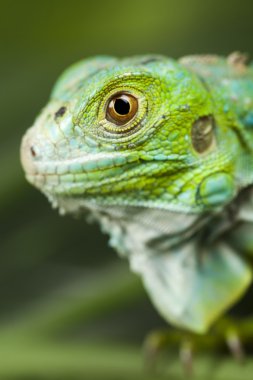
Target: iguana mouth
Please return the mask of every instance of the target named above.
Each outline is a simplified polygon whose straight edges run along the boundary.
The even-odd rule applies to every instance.
[[[70,194],[76,196],[99,196],[108,198],[111,195],[116,197],[121,191],[125,191],[129,192],[152,188],[154,187],[154,179],[160,179],[164,178],[163,181],[176,173],[178,169],[178,165],[183,166],[184,158],[180,158],[176,155],[158,156],[156,160],[151,158],[145,152],[145,156],[139,152],[130,151],[124,152],[120,151],[94,152],[81,151],[69,158],[53,157],[49,146],[43,156],[42,153],[43,147],[39,140],[34,138],[33,128],[31,128],[24,137],[21,146],[21,161],[28,181],[33,185],[45,193],[49,193],[65,196]]]
[[[32,128],[23,138],[21,146],[21,162],[26,175],[27,180],[32,184],[43,191],[44,189],[60,193],[65,191],[56,190],[58,185],[62,185],[65,187],[69,184],[73,184],[72,188],[78,187],[87,188],[94,187],[96,183],[99,184],[109,181],[116,181],[122,173],[126,172],[126,167],[131,168],[139,161],[138,155],[133,152],[122,154],[122,152],[100,152],[96,153],[82,152],[77,156],[62,159],[62,158],[51,159],[50,155],[44,157],[39,154],[39,141],[33,141]]]
[[[99,170],[101,171],[122,166],[139,160],[139,156],[133,152],[124,153],[120,152],[98,152],[96,153],[82,152],[77,156],[66,159],[61,158],[51,159],[51,157],[42,157],[36,153],[37,149],[36,142],[33,141],[31,134],[31,130],[29,130],[22,140],[21,149],[21,163],[26,174],[30,176],[37,175],[58,175],[72,173],[77,174],[94,172]],[[39,141],[37,143],[39,146]]]

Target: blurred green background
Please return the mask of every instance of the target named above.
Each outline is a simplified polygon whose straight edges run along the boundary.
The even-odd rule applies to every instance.
[[[23,1],[0,1],[0,105],[1,109],[0,132],[0,224],[0,379],[148,379],[163,378],[182,379],[182,371],[178,362],[175,348],[168,354],[166,371],[160,376],[143,371],[142,364],[141,344],[146,334],[151,330],[165,325],[151,305],[138,279],[129,272],[127,263],[120,260],[107,245],[107,237],[101,234],[97,225],[86,224],[85,220],[59,216],[49,205],[46,199],[25,181],[19,161],[19,147],[21,138],[47,100],[53,84],[60,73],[70,64],[85,57],[100,54],[123,56],[146,53],[157,53],[175,57],[197,53],[213,53],[225,55],[235,50],[246,52],[253,56],[253,20],[253,0],[239,2],[234,0],[185,0],[69,1],[61,0]],[[242,368],[225,357],[215,358],[200,354],[196,366],[196,379],[253,379],[253,366],[250,361]]]

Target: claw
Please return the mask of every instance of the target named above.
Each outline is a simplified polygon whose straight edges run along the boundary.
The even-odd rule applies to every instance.
[[[153,334],[147,337],[144,343],[143,349],[144,355],[144,365],[145,369],[153,371],[155,370],[156,359],[158,352],[158,344]]]
[[[161,331],[155,331],[148,335],[144,343],[144,364],[146,369],[154,371],[156,370],[156,366],[159,353],[161,352],[166,345],[167,335],[165,332]]]
[[[187,340],[188,341],[184,341],[181,345],[179,353],[180,360],[183,366],[184,371],[187,376],[188,377],[192,376],[193,372],[193,347],[192,342]]]
[[[241,363],[245,360],[245,354],[239,337],[236,331],[234,330],[229,330],[226,335],[226,341],[231,353],[235,359],[237,361]]]

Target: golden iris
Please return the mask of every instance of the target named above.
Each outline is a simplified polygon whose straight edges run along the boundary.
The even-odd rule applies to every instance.
[[[138,100],[132,95],[128,93],[121,92],[113,95],[109,100],[106,112],[106,116],[107,120],[117,125],[121,126],[127,123],[134,118],[138,110]]]

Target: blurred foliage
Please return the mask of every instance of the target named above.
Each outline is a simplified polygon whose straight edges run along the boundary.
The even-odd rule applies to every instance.
[[[107,237],[102,235],[98,227],[69,217],[61,218],[50,207],[44,197],[26,183],[19,162],[19,145],[22,136],[46,102],[55,79],[70,64],[85,57],[98,54],[109,54],[121,56],[146,53],[158,53],[175,57],[196,53],[215,53],[225,55],[236,49],[252,54],[252,42],[253,28],[252,17],[253,5],[252,0],[239,2],[234,0],[184,0],[72,1],[59,0],[29,1],[1,1],[0,24],[0,102],[1,108],[0,173],[0,222],[0,378],[7,379],[155,379],[154,375],[143,371],[140,347],[143,339],[149,330],[165,325],[151,306],[138,279],[129,273],[127,264],[119,260],[107,245]],[[252,379],[253,364],[250,360],[242,369],[226,357],[216,358],[200,356],[196,364],[196,379]],[[174,349],[168,356],[168,367],[161,378],[182,379],[182,372]]]

